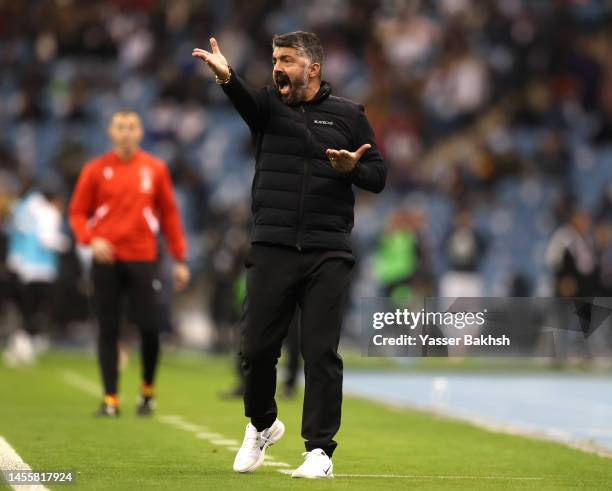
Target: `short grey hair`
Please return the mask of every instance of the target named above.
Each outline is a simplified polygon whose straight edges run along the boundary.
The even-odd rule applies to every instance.
[[[295,49],[312,63],[318,63],[322,66],[323,56],[323,49],[319,38],[315,33],[302,31],[295,31],[286,33],[274,35],[272,42],[272,47],[286,47]]]

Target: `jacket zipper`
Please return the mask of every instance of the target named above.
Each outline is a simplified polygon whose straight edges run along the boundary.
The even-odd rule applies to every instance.
[[[300,195],[299,200],[298,215],[297,224],[297,231],[296,246],[299,251],[303,250],[302,249],[301,240],[302,228],[301,228],[303,216],[304,199],[310,168],[308,164],[308,159],[304,157],[303,162],[303,170],[302,183]],[[308,130],[308,119],[305,110],[303,106],[300,106],[305,122],[307,128]]]

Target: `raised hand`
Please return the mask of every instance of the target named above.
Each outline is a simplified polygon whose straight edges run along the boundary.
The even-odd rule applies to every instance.
[[[192,53],[192,56],[199,58],[206,62],[217,78],[223,81],[227,79],[230,74],[228,62],[219,49],[216,39],[213,36],[210,40],[211,52],[199,48],[195,48]]]
[[[371,144],[362,144],[356,151],[352,152],[345,150],[326,149],[326,154],[333,168],[338,171],[344,173],[351,172],[357,163],[366,151],[371,148]]]

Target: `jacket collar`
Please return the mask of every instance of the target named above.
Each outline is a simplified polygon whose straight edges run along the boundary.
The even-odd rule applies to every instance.
[[[129,159],[125,160],[120,158],[114,150],[110,150],[108,153],[111,163],[117,165],[128,165],[132,163],[140,158],[143,151],[139,148]]]
[[[321,102],[331,95],[332,89],[331,85],[326,81],[322,79],[319,91],[315,95],[311,100],[303,102],[303,104],[309,104]]]

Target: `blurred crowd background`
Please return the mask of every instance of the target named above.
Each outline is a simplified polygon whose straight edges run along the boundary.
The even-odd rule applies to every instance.
[[[32,220],[16,211],[32,194],[65,216],[64,208],[83,163],[109,148],[106,129],[110,115],[119,108],[132,107],[142,116],[146,130],[144,148],[166,160],[171,170],[189,243],[189,263],[195,276],[191,286],[167,312],[167,330],[187,344],[202,344],[219,351],[233,350],[232,332],[240,313],[242,259],[249,239],[250,184],[254,166],[249,132],[203,65],[190,56],[193,47],[206,47],[213,34],[232,66],[256,87],[271,83],[271,39],[274,34],[300,29],[318,32],[325,49],[323,74],[337,94],[364,103],[390,171],[386,190],[379,196],[357,191],[354,248],[359,261],[345,331],[345,342],[359,339],[358,304],[361,297],[384,295],[417,301],[424,296],[612,296],[612,2],[605,0],[90,0],[0,0],[0,318],[10,319],[15,300],[15,267],[11,258],[11,242]],[[89,323],[87,270],[63,220],[63,235],[48,242],[58,255],[57,269],[44,278],[47,294],[29,292],[28,302],[49,302],[55,337],[65,340],[76,339]],[[7,336],[13,327],[5,321],[0,336]]]

